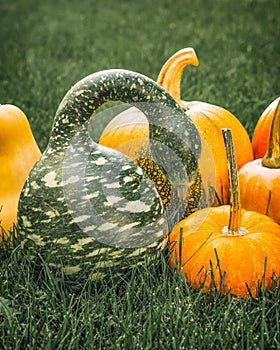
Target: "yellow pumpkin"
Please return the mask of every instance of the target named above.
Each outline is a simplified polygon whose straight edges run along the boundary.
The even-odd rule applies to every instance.
[[[35,163],[40,158],[41,153],[33,136],[28,120],[23,111],[13,105],[5,104],[7,105],[0,105],[0,162],[1,166],[0,171],[0,222],[0,243],[3,239],[8,239],[17,221],[17,210],[19,197],[28,175]]]

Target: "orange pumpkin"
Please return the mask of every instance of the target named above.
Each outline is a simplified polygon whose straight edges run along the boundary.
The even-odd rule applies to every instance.
[[[237,168],[254,159],[250,139],[245,129],[237,118],[228,111],[221,107],[199,101],[189,102],[182,101],[180,97],[180,86],[181,78],[184,68],[188,65],[198,66],[198,61],[195,52],[192,48],[185,48],[175,53],[163,66],[158,76],[157,83],[166,89],[173,97],[185,110],[187,115],[195,124],[200,134],[202,141],[202,152],[200,162],[200,169],[205,188],[214,183],[217,196],[225,203],[229,203],[229,196],[226,155],[225,153],[221,128],[228,127],[232,129],[234,143],[236,147]],[[141,143],[141,138],[146,143],[148,132],[148,124],[146,119],[143,115],[128,112],[125,117],[117,115],[109,125],[105,128],[103,133],[100,138],[99,143],[108,147],[115,148],[124,151],[128,156],[132,153],[137,154]],[[131,145],[135,138],[136,129],[138,141],[135,144],[135,148],[131,151],[127,152],[122,144]],[[209,172],[209,165],[212,169]],[[115,131],[119,128],[119,132]]]
[[[5,104],[7,105],[0,105],[0,161],[1,165],[0,174],[1,181],[0,182],[0,228],[0,242],[4,239],[9,238],[10,234],[14,227],[14,225],[17,221],[17,212],[18,202],[21,191],[29,173],[37,160],[41,157],[41,153],[34,138],[27,118],[23,112],[17,106]]]
[[[274,119],[275,112],[279,103],[280,99],[280,97],[278,97],[272,102],[270,104],[264,111],[260,117],[257,123],[253,134],[252,141],[252,146],[254,155],[254,159],[256,159],[264,157],[268,147],[270,133],[273,117]]]
[[[271,122],[270,134],[266,153],[263,158],[260,158],[246,164],[239,170],[239,179],[241,191],[241,198],[244,209],[256,211],[269,216],[275,220],[280,225],[280,100],[278,97],[277,101],[277,105],[271,118],[270,124]],[[264,129],[265,134],[263,138],[266,138],[266,133],[268,129]],[[259,151],[263,145],[260,143]]]
[[[149,137],[149,128],[147,119],[145,115],[139,110],[135,107],[130,108],[120,113],[108,123],[106,127],[105,127],[99,140],[99,144],[118,150],[131,158],[136,161],[142,149],[147,149],[148,145]]]
[[[224,205],[217,207],[199,210],[177,224],[170,233],[169,242],[171,249],[171,258],[170,263],[173,268],[180,268],[190,284],[197,288],[202,287],[206,292],[212,284],[222,293],[230,293],[243,297],[249,295],[256,296],[259,287],[272,288],[272,277],[280,276],[280,226],[267,216],[255,212],[247,211],[241,208],[237,171],[234,154],[234,149],[229,128],[224,130],[225,139],[229,164],[229,176],[231,192],[230,205]]]
[[[162,68],[157,81],[160,85],[164,87],[185,110],[186,115],[194,122],[203,140],[202,145],[202,151],[200,165],[203,181],[212,183],[212,176],[209,170],[209,157],[213,157],[213,163],[215,167],[215,183],[216,193],[223,203],[229,203],[229,189],[227,169],[227,160],[221,128],[231,128],[234,143],[236,151],[236,157],[238,170],[244,164],[253,159],[253,154],[250,139],[245,129],[238,119],[231,113],[227,110],[221,107],[203,102],[197,101],[188,102],[181,100],[180,93],[181,76],[185,67],[190,64],[194,65],[198,65],[198,61],[195,53],[192,48],[188,48],[176,52],[165,64]]]

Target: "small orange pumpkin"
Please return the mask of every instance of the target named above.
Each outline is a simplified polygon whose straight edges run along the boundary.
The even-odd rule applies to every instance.
[[[9,232],[12,231],[17,221],[17,212],[18,202],[21,191],[29,173],[37,160],[41,157],[41,153],[34,138],[27,118],[23,112],[17,106],[7,104],[5,105],[0,105],[0,162],[1,166],[0,173],[0,234],[0,240],[9,238],[10,234]]]
[[[224,133],[229,164],[229,176],[231,192],[230,205],[224,205],[217,207],[199,210],[177,224],[170,233],[169,242],[171,249],[171,266],[175,268],[179,267],[189,283],[196,288],[202,287],[206,292],[212,283],[222,293],[229,292],[244,298],[249,294],[255,297],[259,287],[272,288],[272,276],[280,276],[280,226],[267,216],[254,212],[241,209],[240,196],[237,171],[234,154],[234,149],[231,137],[230,129],[223,129]]]
[[[181,78],[184,68],[188,65],[198,66],[198,60],[193,48],[185,48],[177,52],[171,57],[167,61],[163,66],[158,76],[157,83],[167,90],[173,97],[185,110],[187,115],[195,124],[200,134],[202,141],[202,151],[200,163],[200,169],[205,188],[214,183],[217,196],[223,203],[229,203],[229,197],[226,154],[224,148],[223,138],[221,128],[232,128],[233,140],[236,148],[237,168],[254,159],[250,139],[245,129],[237,118],[224,108],[203,102],[194,101],[190,102],[182,101],[180,97],[180,88]],[[138,153],[142,141],[145,145],[148,135],[148,124],[145,116],[130,109],[125,115],[117,115],[107,126],[104,130],[100,138],[99,143],[105,146],[117,149],[130,156]],[[215,170],[209,171],[209,164],[214,165]]]
[[[269,139],[272,122],[273,119],[278,105],[280,100],[280,96],[270,103],[270,104],[264,111],[260,117],[257,123],[253,134],[252,141],[252,146],[254,155],[254,159],[263,158],[268,148]]]
[[[271,123],[268,145],[264,157],[255,160],[244,165],[239,171],[239,179],[241,191],[241,198],[244,209],[256,211],[269,216],[275,220],[280,225],[280,100],[278,97],[276,109],[273,108],[273,116],[268,118],[272,120],[264,124],[265,127],[269,123]],[[264,139],[266,139],[267,128],[264,128]],[[261,150],[262,145],[260,142],[260,147],[255,149]]]

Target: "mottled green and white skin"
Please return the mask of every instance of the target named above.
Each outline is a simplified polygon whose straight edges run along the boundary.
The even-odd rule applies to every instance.
[[[200,140],[198,132],[190,119],[186,118],[184,112],[169,94],[152,80],[140,74],[124,70],[114,69],[99,72],[88,76],[79,82],[66,94],[56,113],[48,146],[30,174],[20,197],[18,213],[18,225],[23,247],[32,256],[39,252],[51,266],[61,268],[69,274],[88,269],[94,278],[105,278],[109,267],[118,273],[124,273],[130,266],[147,263],[147,258],[155,257],[165,244],[169,229],[180,220],[188,194],[186,189],[195,177],[200,150]],[[90,139],[88,132],[88,121],[95,116],[95,112],[106,102],[121,101],[137,107],[147,116],[150,128],[150,145],[153,159],[164,167],[172,186],[172,195],[176,206],[171,205],[165,210],[154,185],[142,169],[129,158],[119,152],[100,145]]]

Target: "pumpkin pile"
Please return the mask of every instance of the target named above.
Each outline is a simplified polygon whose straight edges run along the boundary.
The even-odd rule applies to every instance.
[[[191,47],[177,52],[165,62],[156,81],[138,73],[121,69],[111,69],[91,74],[75,84],[67,93],[58,107],[47,147],[41,155],[25,115],[15,106],[0,106],[0,157],[3,165],[1,176],[8,180],[0,183],[0,224],[2,228],[2,239],[8,240],[16,224],[24,251],[34,260],[39,252],[52,267],[71,275],[82,272],[94,279],[106,279],[109,273],[117,276],[137,265],[145,264],[157,258],[160,251],[168,244],[170,251],[170,264],[172,268],[179,268],[192,286],[207,290],[212,286],[224,293],[228,292],[243,297],[247,295],[256,296],[259,287],[271,288],[273,277],[280,275],[280,218],[278,209],[280,168],[280,103],[278,98],[266,109],[258,122],[251,142],[247,132],[237,117],[222,107],[199,101],[188,102],[181,99],[181,78],[187,65],[199,66],[197,55]],[[89,127],[98,130],[100,110],[110,104],[122,102],[130,107],[113,116],[100,134],[98,142],[89,135]],[[13,135],[20,135],[16,141]]]

